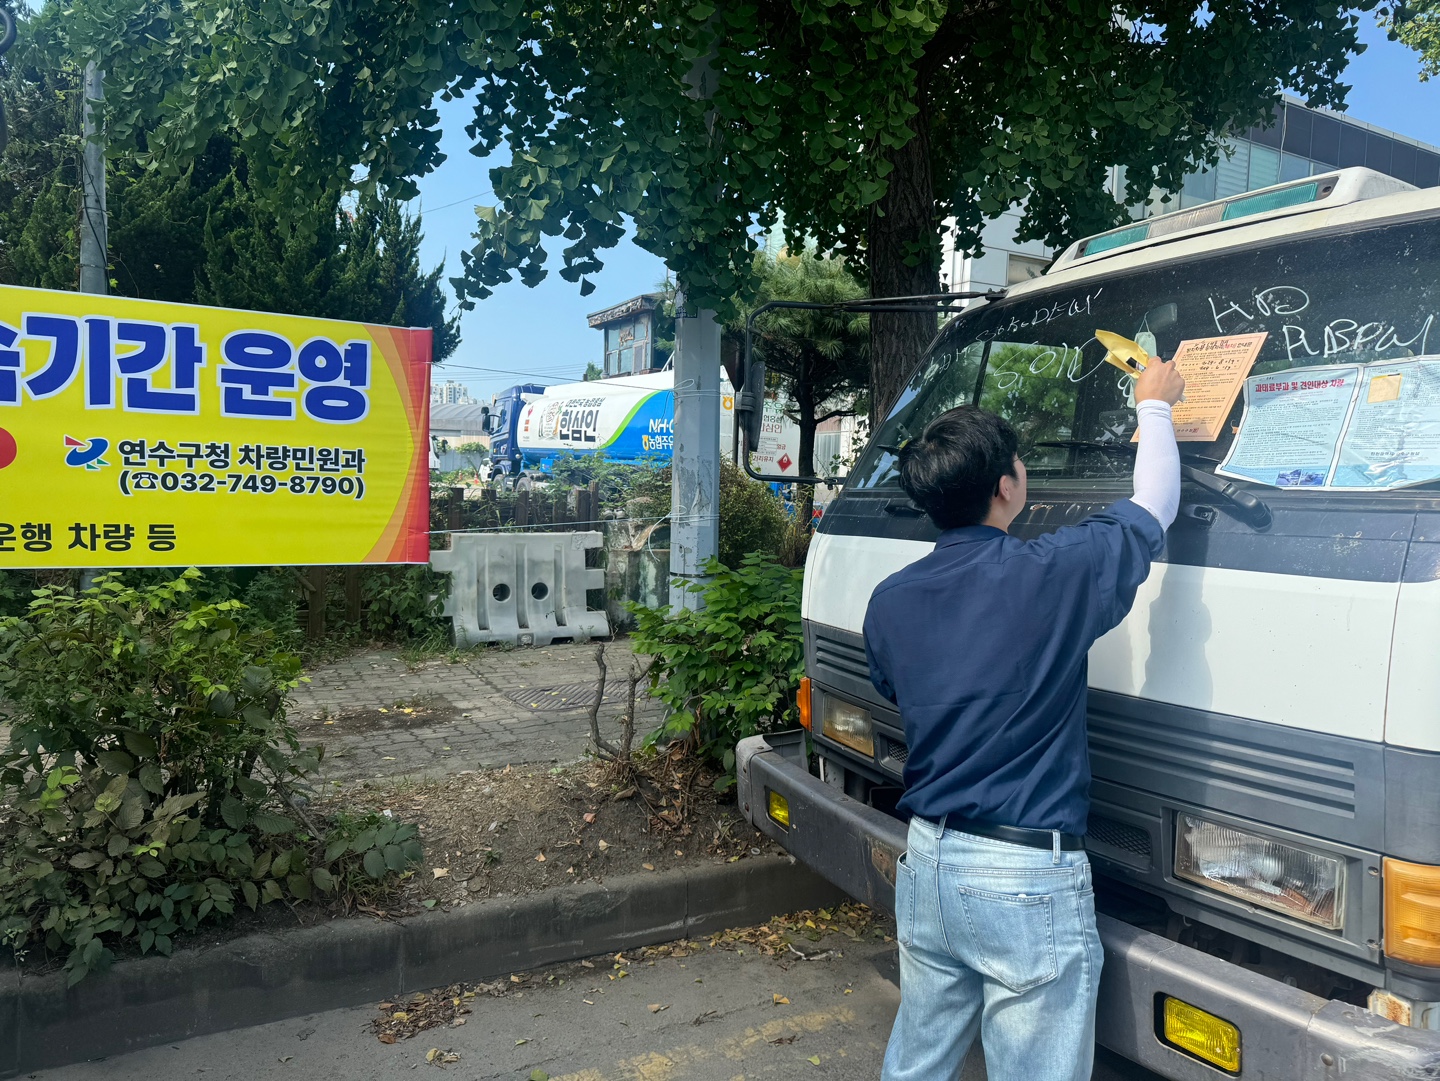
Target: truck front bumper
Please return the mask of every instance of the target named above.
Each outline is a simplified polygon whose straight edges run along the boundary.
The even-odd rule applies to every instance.
[[[1440,1079],[1440,1033],[1401,1026],[1351,1004],[1322,998],[1103,915],[1096,920],[1106,955],[1098,1005],[1097,1042],[1113,1051],[1175,1081],[1211,1081],[1228,1076],[1276,1081]],[[896,861],[906,848],[906,824],[852,799],[808,773],[803,732],[746,738],[736,746],[739,803],[748,820],[802,861],[861,902],[893,913]],[[1175,997],[1230,1022],[1242,1032],[1241,1073],[1231,1076],[1162,1042],[1156,1031],[1157,1006],[1166,997]],[[770,816],[770,792],[783,798],[788,808],[788,828]]]

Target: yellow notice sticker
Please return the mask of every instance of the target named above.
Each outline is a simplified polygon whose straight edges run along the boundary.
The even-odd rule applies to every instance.
[[[1367,402],[1371,404],[1399,400],[1403,376],[1399,372],[1373,376],[1369,382]]]

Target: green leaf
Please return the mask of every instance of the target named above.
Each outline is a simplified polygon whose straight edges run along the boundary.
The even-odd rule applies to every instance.
[[[399,872],[404,870],[408,862],[401,846],[397,845],[387,845],[383,850],[383,860],[386,867],[393,872]]]
[[[158,746],[153,738],[143,733],[127,730],[122,733],[122,739],[128,750],[138,758],[143,759],[154,759],[159,753]]]
[[[105,855],[96,851],[87,851],[76,854],[69,859],[69,864],[72,868],[83,870],[93,868],[103,861]]]
[[[259,899],[259,890],[253,882],[248,880],[241,883],[241,889],[247,906],[253,911],[257,906]]]
[[[252,819],[254,824],[263,832],[267,834],[280,834],[293,832],[299,827],[288,817],[264,811],[256,811]]]
[[[231,829],[240,830],[249,822],[249,815],[242,801],[233,795],[227,795],[222,801],[220,809],[221,818]]]
[[[164,791],[164,781],[162,772],[159,766],[152,762],[148,762],[141,766],[138,776],[141,786],[147,791],[155,795],[162,795]]]
[[[387,863],[380,850],[372,849],[365,853],[362,863],[365,871],[372,879],[380,879],[387,873]]]
[[[135,768],[136,760],[128,753],[118,750],[99,751],[95,756],[97,764],[108,773],[118,776],[127,776]]]
[[[336,881],[333,875],[327,869],[317,867],[312,871],[311,876],[315,886],[327,893],[335,891],[336,886]]]

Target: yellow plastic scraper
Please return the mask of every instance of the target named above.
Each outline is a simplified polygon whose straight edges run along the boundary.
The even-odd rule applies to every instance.
[[[1147,351],[1134,341],[1109,331],[1095,330],[1095,337],[1107,351],[1104,360],[1132,377],[1137,376],[1146,366],[1150,359]]]

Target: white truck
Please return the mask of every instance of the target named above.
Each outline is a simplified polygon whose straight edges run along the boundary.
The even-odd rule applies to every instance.
[[[1123,227],[1071,245],[1046,273],[960,315],[943,328],[821,523],[807,562],[803,601],[806,666],[799,711],[809,732],[751,737],[737,746],[740,803],[751,822],[854,896],[879,908],[893,908],[895,863],[905,846],[905,824],[894,814],[908,752],[903,719],[870,686],[861,631],[868,598],[880,580],[930,551],[937,531],[898,488],[895,449],[942,411],[971,401],[1004,414],[1019,431],[1031,500],[1013,530],[1027,538],[1076,521],[1130,492],[1132,417],[1125,376],[1106,364],[1095,330],[1118,332],[1169,358],[1182,341],[1264,334],[1244,389],[1210,441],[1182,441],[1183,509],[1127,620],[1095,644],[1089,658],[1089,757],[1094,779],[1088,834],[1105,955],[1097,1039],[1104,1046],[1170,1079],[1440,1078],[1440,189],[1417,190],[1378,173],[1343,169]],[[1321,385],[1333,396],[1344,379],[1359,379],[1345,423],[1371,425],[1341,446],[1317,399],[1287,395],[1290,411],[1262,411],[1261,395]],[[958,612],[957,652],[971,632]]]

